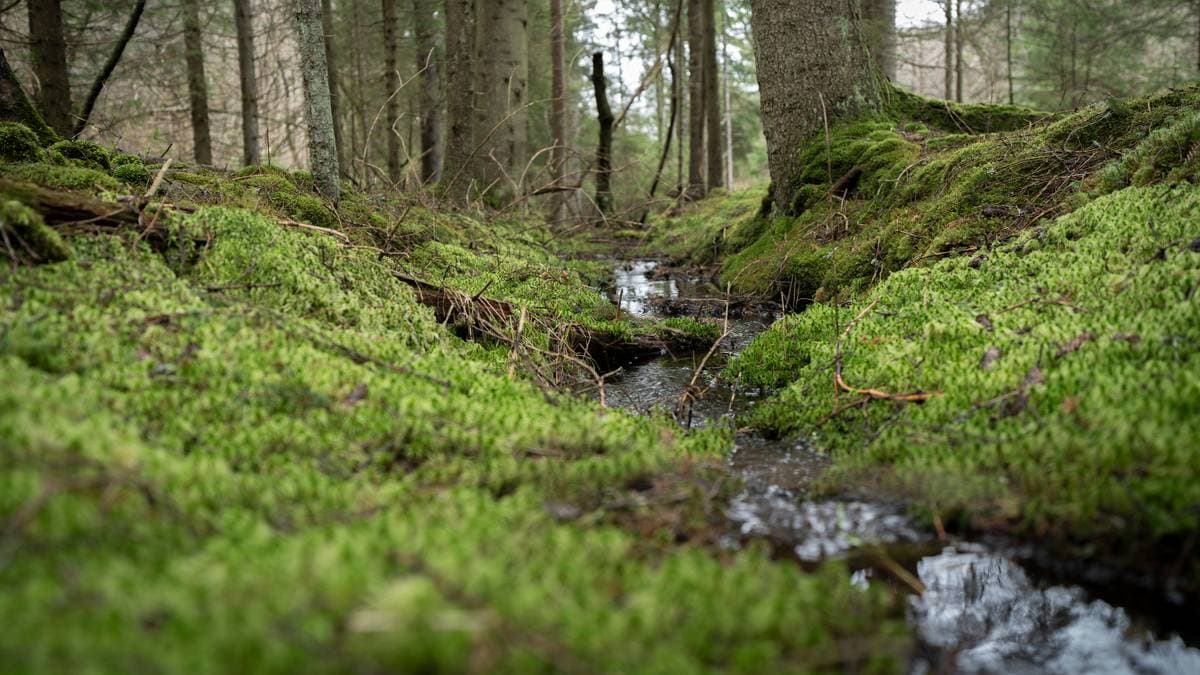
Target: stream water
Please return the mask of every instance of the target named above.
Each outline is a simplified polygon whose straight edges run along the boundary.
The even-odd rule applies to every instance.
[[[829,463],[829,458],[803,440],[775,441],[739,433],[729,457],[729,468],[743,479],[746,488],[727,505],[731,545],[750,537],[763,537],[791,548],[798,560],[810,562],[849,556],[866,546],[925,551],[911,571],[925,588],[924,594],[910,596],[906,615],[918,642],[909,670],[914,673],[1200,673],[1200,650],[1175,634],[1159,630],[1153,617],[1115,606],[1074,584],[1040,579],[1019,564],[1010,546],[939,540],[907,517],[904,505],[883,499],[811,499],[806,488]],[[695,310],[720,293],[701,281],[664,274],[652,260],[616,263],[611,298],[620,302],[622,313],[646,317]],[[641,412],[660,406],[671,410],[691,380],[701,356],[668,355],[626,368],[605,386],[609,404]],[[758,391],[739,391],[718,377],[721,362],[744,347],[775,318],[769,316],[731,318],[730,333],[720,349],[722,353],[701,376],[707,394],[692,407],[684,423],[698,425],[722,423],[753,404]],[[864,586],[872,582],[874,567],[854,569],[853,584]]]

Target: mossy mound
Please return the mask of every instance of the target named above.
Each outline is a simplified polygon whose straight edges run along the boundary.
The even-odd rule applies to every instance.
[[[40,142],[36,134],[23,124],[15,122],[0,122],[0,162],[13,162],[18,163],[39,161],[42,157],[43,153]]]
[[[1167,559],[1199,531],[1200,449],[1192,440],[1200,436],[1200,393],[1194,373],[1200,371],[1200,186],[1125,188],[979,258],[958,258],[894,274],[849,309],[822,304],[780,322],[751,345],[730,367],[746,382],[785,389],[753,413],[753,422],[777,434],[819,429],[822,444],[837,452],[840,477],[852,484],[857,476],[886,472],[894,485],[936,513],[966,512],[977,522],[1007,522],[1029,533],[1090,541],[1091,551],[1118,554],[1129,564]],[[859,395],[833,392],[836,337],[859,310],[866,312],[842,346],[843,377],[851,385],[892,393],[937,392],[920,405],[879,400],[859,406]],[[1190,562],[1181,570],[1192,592],[1200,592],[1200,567]]]
[[[83,140],[64,140],[51,145],[49,150],[62,156],[69,160],[73,160],[83,167],[104,171],[108,171],[111,167],[111,157],[109,151],[95,142]]]
[[[24,181],[50,188],[88,192],[117,192],[121,190],[121,182],[104,171],[75,165],[58,165],[50,163],[32,163],[30,164],[12,164],[0,165],[0,175],[11,179]]]
[[[1027,118],[1018,130],[992,134],[941,133],[924,121],[897,117],[860,120],[836,126],[801,150],[802,166],[789,212],[765,219],[747,211],[731,221],[719,204],[689,207],[682,218],[658,222],[655,227],[656,241],[685,240],[691,245],[670,251],[695,262],[721,261],[721,281],[737,290],[763,297],[784,297],[791,306],[834,298],[847,299],[897,270],[955,255],[976,255],[1038,223],[1075,210],[1098,195],[1123,186],[1194,180],[1200,156],[1197,144],[1200,85],[1133,100],[1099,104],[1064,117],[1031,125]],[[721,232],[719,243],[676,230]],[[761,197],[758,190],[733,202],[740,205]]]
[[[944,131],[974,134],[1017,130],[1052,119],[1054,115],[1021,107],[998,104],[964,104],[937,99],[930,99],[896,87],[889,87],[884,97],[884,110],[890,117],[914,123],[921,123]]]

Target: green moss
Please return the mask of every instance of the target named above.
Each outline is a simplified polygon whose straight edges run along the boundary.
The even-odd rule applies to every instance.
[[[19,201],[0,196],[0,235],[4,241],[6,250],[11,250],[38,263],[50,263],[63,261],[71,258],[71,249],[57,232],[45,225],[40,215]]]
[[[1200,392],[1190,374],[1200,367],[1200,311],[1194,297],[1200,278],[1200,257],[1186,246],[1200,235],[1200,188],[1187,186],[1123,189],[987,255],[984,263],[955,259],[893,275],[850,310],[821,305],[780,322],[756,341],[731,366],[743,382],[786,387],[773,402],[758,406],[752,420],[777,434],[820,429],[822,443],[839,454],[839,479],[887,469],[897,485],[933,510],[964,510],[979,517],[1003,517],[1029,530],[1108,542],[1119,553],[1126,544],[1151,547],[1200,529],[1193,505],[1200,500],[1200,487],[1190,478],[1200,471],[1200,453],[1190,440],[1200,433],[1195,408]],[[938,392],[922,405],[876,402],[832,420],[835,335],[869,300],[873,305],[844,344],[844,379],[852,385],[897,393]],[[993,347],[1001,357],[983,368],[981,358]],[[1200,585],[1200,569],[1190,569],[1191,582]],[[843,391],[841,406],[858,399]]]
[[[1105,167],[1099,179],[1100,188],[1105,191],[1115,190],[1130,185],[1148,185],[1160,182],[1177,183],[1185,181],[1195,183],[1200,176],[1200,112],[1186,112],[1167,126],[1154,130],[1140,143],[1122,157]]]
[[[38,137],[24,124],[13,122],[0,122],[0,161],[7,162],[34,162],[39,160],[43,155]]]
[[[992,104],[962,104],[943,100],[926,98],[896,87],[890,87],[884,97],[886,113],[897,118],[925,124],[946,131],[972,133],[970,134],[1018,130],[1049,119],[1052,115],[1015,106]]]
[[[13,179],[25,181],[52,188],[85,191],[119,191],[122,183],[105,173],[95,169],[78,166],[61,166],[45,163],[35,163],[33,164],[6,165],[0,166],[0,175]]]
[[[308,194],[300,193],[284,189],[269,194],[268,199],[270,203],[297,220],[319,226],[332,229],[337,227],[339,223],[335,214],[318,197]]]
[[[111,171],[112,176],[126,183],[137,186],[143,186],[148,185],[151,179],[150,173],[139,160],[137,163],[132,163],[117,165]]]
[[[111,167],[110,152],[103,147],[91,141],[81,140],[62,140],[50,146],[50,150],[56,152],[70,160],[75,160],[83,167],[104,171],[108,171]]]

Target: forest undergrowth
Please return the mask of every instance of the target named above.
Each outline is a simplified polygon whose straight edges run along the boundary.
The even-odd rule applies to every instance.
[[[81,141],[45,147],[24,128],[9,124],[0,129],[4,263],[0,272],[0,581],[7,626],[0,640],[0,661],[19,672],[687,672],[838,671],[855,664],[897,670],[909,646],[897,596],[883,587],[857,591],[838,563],[811,574],[755,545],[737,552],[718,548],[723,497],[734,486],[720,464],[730,440],[726,430],[684,433],[668,418],[636,417],[566,392],[589,387],[589,370],[562,345],[565,326],[629,338],[712,340],[715,327],[688,320],[650,326],[624,318],[597,290],[598,264],[566,262],[549,231],[518,219],[487,221],[348,191],[335,211],[313,195],[308,176],[263,166],[232,174],[149,163]],[[412,278],[452,292],[444,312],[420,302]],[[63,223],[63,195],[100,213]]]
[[[876,116],[839,125],[807,146],[797,197],[785,212],[767,215],[762,189],[711,198],[653,226],[642,245],[646,252],[666,253],[679,264],[716,266],[721,282],[745,294],[775,298],[792,311],[752,343],[728,368],[728,377],[773,393],[745,420],[769,435],[807,435],[837,458],[822,487],[831,492],[882,491],[906,498],[927,517],[967,530],[1004,531],[1035,539],[1065,559],[1100,561],[1143,573],[1143,580],[1193,596],[1200,591],[1200,569],[1193,555],[1200,531],[1200,444],[1200,139],[1200,88],[1190,87],[1132,100],[1115,100],[1003,132],[975,134],[912,112],[911,101]]]

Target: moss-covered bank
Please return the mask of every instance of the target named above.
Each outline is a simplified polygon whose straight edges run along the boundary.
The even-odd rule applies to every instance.
[[[838,564],[811,575],[756,548],[734,553],[689,540],[720,520],[722,431],[683,434],[670,421],[640,418],[540,388],[532,370],[511,369],[506,343],[460,341],[394,274],[398,272],[517,302],[530,310],[526,341],[548,333],[533,322],[590,321],[632,331],[585,282],[589,269],[556,259],[546,232],[522,223],[485,223],[352,193],[331,221],[272,194],[310,195],[302,177],[266,168],[235,177],[184,171],[168,177],[168,198],[182,210],[166,217],[167,245],[152,251],[138,229],[108,235],[73,226],[63,262],[22,259],[0,272],[0,610],[9,620],[0,639],[0,661],[13,672],[721,672],[898,670],[907,648],[898,598],[884,588],[856,591]],[[5,164],[0,173],[115,199],[124,179],[80,166],[72,158],[61,164]],[[334,225],[343,236],[311,228]]]
[[[808,309],[780,320],[730,366],[731,374],[777,393],[751,413],[749,422],[772,434],[812,434],[839,458],[826,486],[835,491],[881,488],[896,491],[930,514],[964,526],[1012,530],[1063,546],[1083,560],[1093,556],[1154,570],[1161,581],[1178,581],[1194,596],[1200,592],[1200,569],[1191,553],[1200,532],[1200,236],[1200,87],[1129,101],[1115,101],[1011,133],[950,136],[905,119],[874,119],[843,125],[805,150],[810,199],[794,204],[793,213],[767,218],[752,208],[762,191],[701,204],[678,222],[661,222],[649,245],[666,247],[684,260],[720,262],[722,278],[745,291],[781,295]]]

